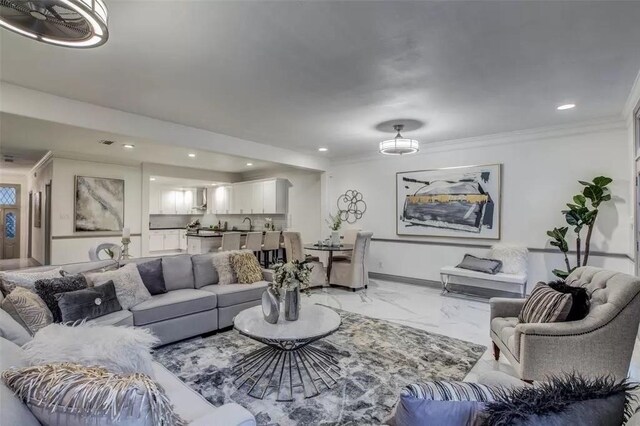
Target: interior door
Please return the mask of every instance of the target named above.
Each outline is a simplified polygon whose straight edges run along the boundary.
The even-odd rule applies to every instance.
[[[20,257],[20,185],[5,184],[0,186],[0,259],[12,259]]]

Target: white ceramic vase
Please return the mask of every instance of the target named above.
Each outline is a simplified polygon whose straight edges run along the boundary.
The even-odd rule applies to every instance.
[[[340,235],[339,231],[332,231],[331,233],[330,242],[332,246],[339,246],[340,244]]]

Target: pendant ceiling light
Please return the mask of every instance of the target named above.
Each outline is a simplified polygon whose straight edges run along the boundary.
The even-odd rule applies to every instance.
[[[44,0],[36,1],[14,0],[0,0],[0,26],[26,37],[42,42],[66,47],[85,48],[100,46],[106,42],[108,38],[107,18],[108,14],[106,7],[102,0]]]
[[[394,155],[413,154],[419,152],[419,142],[416,140],[405,138],[400,133],[405,126],[401,124],[397,124],[392,127],[398,132],[394,139],[387,140],[380,142],[379,147],[380,153],[388,155]]]

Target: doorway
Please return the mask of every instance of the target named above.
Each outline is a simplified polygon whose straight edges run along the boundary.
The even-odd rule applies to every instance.
[[[20,258],[20,209],[21,211],[20,185],[16,184],[2,184],[0,187],[0,259],[15,259]]]

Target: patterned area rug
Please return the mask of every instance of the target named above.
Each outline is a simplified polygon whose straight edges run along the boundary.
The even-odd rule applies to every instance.
[[[255,399],[236,389],[231,373],[232,366],[245,355],[263,345],[241,335],[236,330],[224,332],[205,338],[199,337],[159,348],[154,354],[155,358],[214,405],[235,402],[247,408],[256,417],[258,425],[306,425],[329,424],[352,425],[380,424],[390,413],[403,386],[417,381],[436,380],[462,380],[485,351],[487,347],[345,311],[335,310],[342,316],[342,325],[337,332],[314,344],[336,357],[342,370],[342,378],[337,385],[313,398],[305,399],[300,395],[292,402],[276,402],[274,394],[262,400]]]

